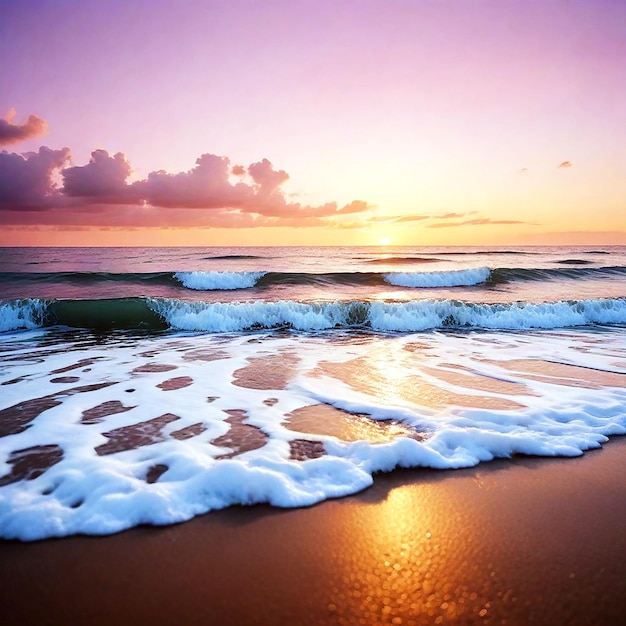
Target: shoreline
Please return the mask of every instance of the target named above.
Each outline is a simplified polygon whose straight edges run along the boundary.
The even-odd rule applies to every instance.
[[[182,524],[164,527],[143,527],[104,537],[75,536],[29,543],[0,541],[0,583],[3,593],[2,624],[109,624],[115,622],[142,624],[349,624],[353,623],[450,624],[618,624],[626,611],[626,481],[626,437],[614,437],[599,450],[592,450],[577,458],[514,457],[460,470],[405,469],[375,476],[374,486],[358,494],[300,509],[278,509],[263,505],[214,511]]]

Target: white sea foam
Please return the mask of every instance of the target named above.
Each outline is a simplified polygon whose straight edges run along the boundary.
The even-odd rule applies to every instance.
[[[491,272],[487,266],[478,268],[444,271],[422,272],[396,272],[383,275],[384,280],[391,285],[412,288],[425,288],[448,287],[470,286],[480,284],[485,282],[489,279]]]
[[[170,326],[175,329],[214,332],[228,332],[286,327],[302,330],[317,330],[366,326],[376,330],[413,332],[448,327],[487,329],[502,329],[561,328],[594,324],[626,324],[626,299],[607,299],[534,304],[530,303],[482,304],[449,300],[436,301],[430,300],[397,303],[377,301],[369,303],[357,302],[334,302],[309,304],[296,302],[207,303],[160,299],[149,300],[150,306],[163,317]]]
[[[259,328],[264,329],[290,327],[299,330],[319,330],[350,326],[364,321],[367,313],[367,305],[360,303],[344,303],[338,302],[309,304],[297,302],[266,302],[258,301],[246,303],[210,303],[184,302],[172,300],[152,300],[150,305],[157,312],[174,328],[182,330],[189,330],[215,332],[229,332]]]
[[[626,434],[626,389],[611,382],[587,388],[568,381],[568,374],[528,376],[516,364],[527,361],[557,362],[581,375],[598,370],[620,383],[626,376],[626,332],[618,329],[600,332],[591,331],[445,334],[371,336],[366,340],[336,342],[330,336],[276,337],[270,334],[227,338],[214,335],[111,339],[76,352],[74,343],[24,343],[18,334],[5,337],[3,348],[13,356],[0,368],[1,410],[50,394],[62,403],[41,412],[25,430],[0,437],[0,480],[11,473],[11,453],[39,446],[58,445],[64,457],[37,477],[0,486],[0,537],[31,540],[77,533],[107,534],[140,524],[169,524],[234,504],[266,502],[283,507],[306,506],[327,498],[356,492],[371,484],[373,472],[416,466],[452,469],[518,453],[569,457],[604,443],[609,435]],[[424,434],[423,440],[400,437],[386,443],[346,442],[332,436],[289,431],[283,421],[292,410],[321,402],[379,419],[396,419]],[[111,439],[104,434],[170,413],[179,418],[162,427],[163,441],[100,456],[94,450]],[[231,384],[237,373],[251,359],[273,356],[295,365],[287,388],[275,388],[257,389]],[[229,432],[228,411],[245,410],[246,423],[262,430],[268,440],[263,446],[230,459],[217,458],[230,450],[211,442]],[[323,442],[326,455],[304,461],[290,459],[289,442],[297,438]],[[81,424],[82,411],[116,400],[131,410],[107,416],[101,423]],[[325,363],[345,364],[356,359],[359,387],[337,379],[319,368]],[[418,393],[422,382],[468,400],[428,406],[428,393]],[[489,390],[489,384],[472,386],[449,377],[460,372],[484,383],[493,380],[514,383],[509,394]],[[471,408],[475,396],[513,400],[520,408],[502,409]],[[185,439],[171,438],[170,433],[201,423],[205,431]],[[185,388],[163,391],[163,381],[184,376],[194,381]],[[169,468],[151,485],[145,480],[148,469],[159,464]],[[166,372],[132,371],[146,363],[176,366]],[[108,387],[71,390],[104,382]],[[78,359],[90,359],[87,365],[75,366]]]
[[[195,290],[229,290],[244,289],[254,287],[256,283],[266,272],[243,271],[239,272],[217,271],[193,271],[191,272],[178,272],[173,275],[184,287]]]
[[[31,329],[40,327],[46,307],[45,301],[38,299],[25,299],[23,300],[16,300],[0,303],[0,332],[4,332],[21,329]]]
[[[419,331],[444,327],[462,327],[482,329],[505,329],[509,330],[565,328],[593,324],[626,324],[626,300],[620,299],[569,301],[550,303],[528,303],[524,302],[500,304],[481,304],[456,301],[417,301],[406,303],[373,302],[370,307],[369,320],[371,327],[378,330],[401,331]]]
[[[626,325],[626,299],[622,298],[535,303],[523,302],[492,304],[467,302],[454,300],[420,300],[408,302],[361,301],[307,303],[290,301],[268,302],[261,301],[220,303],[190,302],[172,299],[148,298],[145,302],[145,314],[156,312],[172,329],[213,333],[285,328],[291,328],[302,331],[359,328],[369,328],[382,331],[416,332],[450,327],[503,330],[552,329],[591,325]],[[0,332],[34,328],[53,323],[72,326],[83,323],[89,326],[90,318],[81,311],[82,301],[68,302],[60,313],[47,314],[51,303],[38,299],[26,299],[0,303]],[[128,316],[128,302],[120,299],[118,308],[115,301],[106,301],[106,306],[98,309],[100,316],[97,321],[106,322],[107,310],[113,324]],[[135,328],[142,321],[136,316],[141,309],[138,301],[132,310],[129,323]],[[144,323],[150,324],[153,320],[148,315]],[[73,307],[78,309],[77,315],[72,315]]]

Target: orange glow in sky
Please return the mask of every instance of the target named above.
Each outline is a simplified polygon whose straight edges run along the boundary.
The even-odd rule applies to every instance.
[[[72,4],[62,16],[54,2],[6,4],[0,20],[0,49],[11,62],[0,77],[0,245],[425,245],[626,244],[626,3],[611,0],[505,3],[495,0],[476,3],[382,0],[240,2],[189,0],[186,5],[96,0]]]

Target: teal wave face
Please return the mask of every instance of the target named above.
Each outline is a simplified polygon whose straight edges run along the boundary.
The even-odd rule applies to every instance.
[[[62,326],[100,331],[115,330],[133,330],[162,331],[167,329],[211,333],[280,329],[307,331],[342,329],[368,329],[372,331],[418,332],[444,328],[487,330],[553,329],[591,325],[626,325],[626,298],[576,300],[538,303],[522,302],[492,304],[447,300],[420,300],[407,302],[361,301],[305,302],[290,301],[268,302],[261,301],[241,302],[189,302],[175,299],[153,298],[121,298],[89,300],[50,300],[32,299],[16,300],[0,303],[0,332],[51,326]]]
[[[165,330],[168,326],[164,319],[148,305],[147,300],[140,298],[125,298],[123,299],[91,300],[64,300],[54,301],[49,304],[46,314],[46,325],[57,325],[98,330],[129,329],[155,330]]]
[[[120,329],[136,329],[156,331],[168,328],[166,321],[148,305],[147,299],[142,298],[124,298],[120,299],[78,300],[58,300],[26,299],[9,301],[0,304],[0,331],[26,330],[43,327],[56,326],[63,326],[101,331]]]

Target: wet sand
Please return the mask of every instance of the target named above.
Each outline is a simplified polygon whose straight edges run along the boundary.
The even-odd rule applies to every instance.
[[[326,502],[308,509],[279,510],[264,506],[217,511],[180,525],[161,528],[140,528],[107,537],[75,537],[31,543],[0,541],[0,624],[17,624],[260,624],[491,624],[616,625],[626,613],[626,480],[626,438],[615,438],[602,449],[574,459],[515,458],[455,471],[409,470],[376,476],[375,486],[355,496]]]

